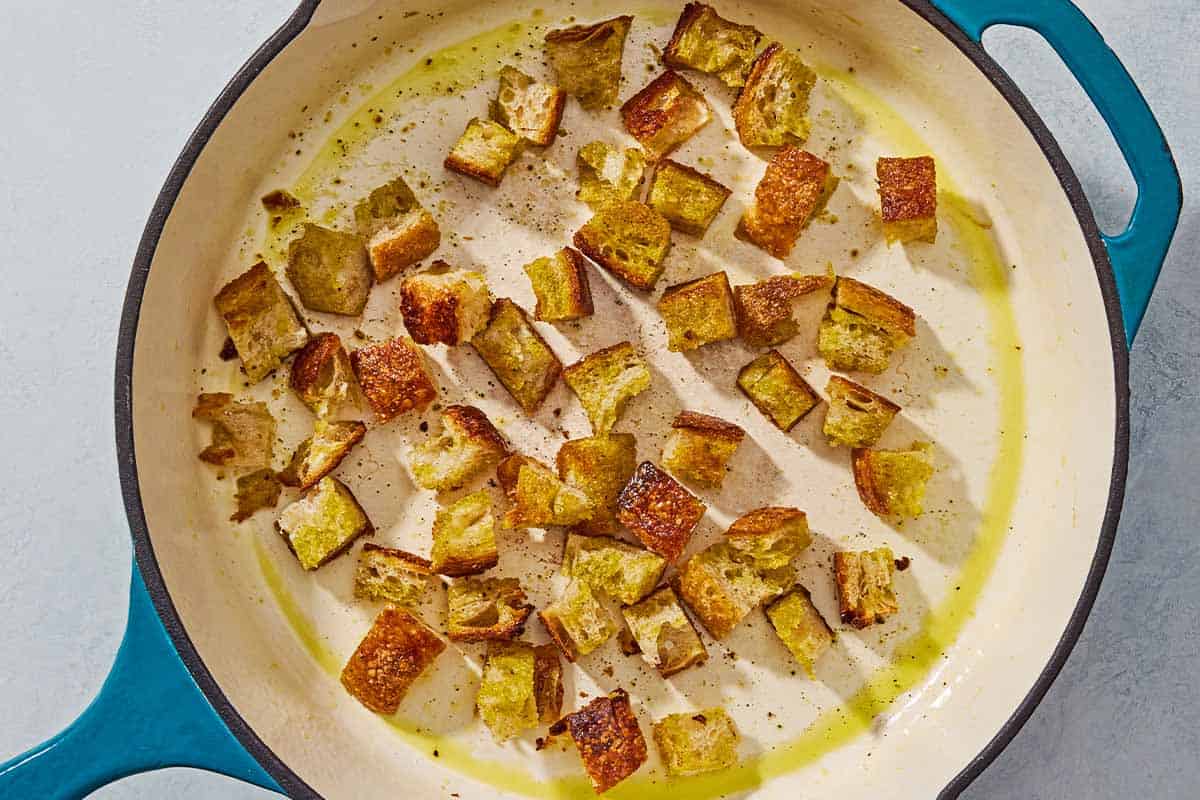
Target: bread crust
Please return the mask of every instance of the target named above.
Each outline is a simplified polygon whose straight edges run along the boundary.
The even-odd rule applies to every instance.
[[[799,236],[812,217],[823,208],[836,183],[836,179],[831,178],[830,165],[814,155],[795,146],[788,145],[780,149],[769,162],[763,177],[755,189],[755,201],[745,212],[735,232],[738,237],[754,244],[777,258],[786,258],[791,252]]]
[[[774,347],[792,338],[800,331],[794,319],[793,301],[808,294],[833,287],[834,279],[827,275],[781,275],[769,278],[754,284],[735,286],[733,292],[740,336],[751,347]]]
[[[707,510],[707,506],[668,474],[649,461],[644,461],[638,467],[618,498],[618,519],[635,534],[647,549],[673,562],[677,560],[687,545],[696,526]]]
[[[835,285],[833,301],[835,305],[858,314],[883,327],[894,335],[901,334],[908,339],[916,335],[915,322],[916,316],[914,310],[900,301],[876,288],[852,278],[839,276]]]
[[[881,204],[881,216],[884,223],[897,222],[934,218],[936,214],[936,169],[934,160],[930,155],[910,158],[878,158],[876,166],[877,180]]]
[[[579,710],[564,717],[549,728],[551,736],[569,732],[597,794],[604,793],[635,772],[647,759],[646,743],[630,703],[628,694],[619,687],[607,696],[595,698]]]
[[[526,602],[527,596],[517,580],[513,578],[494,579],[467,579],[466,584],[475,584],[484,604],[495,609],[495,622],[489,625],[471,624],[472,620],[456,620],[451,602],[450,619],[447,628],[447,635],[450,640],[458,642],[501,641],[514,640],[523,633],[529,616],[533,613],[534,607]],[[493,615],[481,606],[479,610],[486,619],[491,619]],[[449,590],[452,594],[456,588],[452,586]]]
[[[380,343],[359,348],[350,353],[351,364],[363,394],[371,406],[380,422],[386,422],[401,414],[414,410],[423,411],[437,396],[437,389],[428,373],[420,350],[410,339],[395,337]]]
[[[371,711],[382,714],[394,714],[412,684],[445,648],[444,642],[424,625],[417,617],[405,610],[389,606],[382,611],[341,672],[341,682],[348,692]]]
[[[744,439],[745,431],[739,426],[714,416],[692,411],[682,411],[673,419],[672,428],[691,430],[728,441],[740,443]]]
[[[711,120],[711,110],[703,95],[687,80],[671,69],[667,70],[622,105],[621,116],[626,129],[642,146],[651,160],[656,161],[682,144]]]

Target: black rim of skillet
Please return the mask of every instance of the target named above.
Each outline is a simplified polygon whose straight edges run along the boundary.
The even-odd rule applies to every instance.
[[[234,736],[292,798],[320,797],[262,741],[225,696],[200,657],[179,618],[154,553],[141,500],[134,446],[132,373],[136,334],[144,290],[157,244],[177,198],[201,152],[230,109],[258,75],[308,24],[321,0],[303,0],[288,21],[257,50],[231,80],[201,120],[171,170],[151,212],[137,250],[121,314],[115,374],[115,416],[118,465],[123,497],[138,565],[155,606],[185,666]],[[939,800],[954,799],[998,756],[1026,722],[1057,676],[1082,631],[1096,597],[1111,553],[1125,490],[1129,443],[1129,413],[1128,354],[1113,270],[1088,201],[1075,174],[1049,129],[1017,86],[985,50],[926,0],[900,0],[957,46],[982,71],[1028,127],[1060,181],[1085,236],[1095,266],[1108,320],[1114,371],[1116,428],[1110,489],[1097,547],[1082,592],[1056,648],[1024,699],[994,737],[938,794]]]

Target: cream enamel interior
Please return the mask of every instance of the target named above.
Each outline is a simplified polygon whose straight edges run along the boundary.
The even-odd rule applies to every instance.
[[[844,632],[813,683],[798,674],[758,613],[722,645],[708,640],[710,663],[662,683],[639,659],[624,660],[612,641],[568,679],[567,709],[582,703],[579,694],[624,685],[634,696],[644,730],[662,713],[726,703],[745,736],[744,757],[768,756],[802,733],[820,711],[835,708],[920,625],[923,612],[948,597],[987,502],[1001,435],[997,347],[1019,346],[1021,432],[1005,431],[1021,454],[1010,529],[971,620],[928,676],[851,741],[785,775],[765,777],[753,796],[845,796],[931,797],[988,742],[1029,690],[1063,631],[1095,551],[1109,487],[1115,424],[1112,356],[1104,307],[1086,243],[1063,190],[1031,134],[987,79],[943,36],[903,4],[861,2],[718,4],[723,15],[757,26],[825,68],[809,148],[831,161],[844,180],[824,220],[814,222],[784,265],[733,239],[731,232],[765,162],[726,140],[731,93],[697,75],[718,116],[676,155],[734,187],[734,194],[703,241],[676,234],[665,276],[648,300],[591,271],[597,315],[577,326],[539,326],[563,361],[622,339],[639,339],[655,374],[655,387],[630,407],[624,428],[638,433],[640,457],[658,459],[670,419],[681,408],[717,413],[743,425],[750,435],[722,492],[701,494],[711,508],[688,553],[716,537],[734,515],[768,503],[806,509],[817,539],[798,571],[829,621],[836,618],[828,561],[832,548],[889,545],[915,562],[897,581],[903,612],[896,622],[860,633]],[[240,715],[301,778],[327,797],[389,797],[401,786],[424,796],[456,790],[462,797],[492,797],[496,791],[435,759],[421,740],[402,735],[351,700],[333,677],[376,611],[351,601],[352,557],[303,575],[262,513],[241,527],[229,523],[231,486],[194,458],[209,434],[188,417],[197,390],[241,390],[234,368],[215,358],[225,334],[210,302],[215,290],[263,253],[265,218],[257,199],[268,190],[297,183],[323,141],[376,92],[436,51],[492,30],[488,43],[512,43],[501,30],[510,20],[557,28],[568,15],[590,21],[618,12],[606,5],[485,3],[427,6],[326,1],[307,30],[254,81],[205,148],[168,219],[148,280],[138,330],[133,380],[136,453],[147,522],[168,589],[197,650]],[[818,410],[786,436],[774,429],[732,389],[736,368],[754,356],[737,342],[714,346],[689,357],[668,353],[653,304],[663,286],[723,268],[737,284],[789,269],[822,272],[827,262],[905,299],[921,316],[916,339],[872,385],[906,407],[883,442],[891,447],[924,437],[936,442],[939,468],[923,520],[895,530],[868,514],[855,495],[845,453],[823,445]],[[511,168],[496,204],[492,190],[442,171],[440,158],[471,116],[484,116],[494,81],[491,70],[481,84],[418,100],[393,127],[419,121],[411,131],[378,137],[354,162],[341,186],[315,185],[314,206],[345,222],[340,205],[403,169],[443,227],[442,259],[485,272],[494,290],[531,309],[532,295],[519,266],[566,243],[588,213],[574,198],[574,150],[593,137],[625,142],[615,112],[591,118],[569,102],[564,135],[542,155],[532,150]],[[914,134],[926,142],[1003,259],[1016,339],[994,328],[947,212],[937,246],[885,247],[874,219],[873,158],[911,149]],[[493,745],[471,714],[480,647],[451,648],[403,703],[400,725],[423,725],[476,756],[509,789],[523,788],[516,772],[577,778],[546,791],[552,796],[587,795],[574,752],[534,753],[531,735],[503,748]],[[419,551],[427,548],[433,496],[414,487],[404,467],[408,447],[422,438],[415,417],[374,429],[340,471],[381,531],[375,540]],[[562,435],[588,436],[587,423],[568,389],[559,385],[535,420],[527,421],[472,353],[433,348],[445,401],[477,403],[520,447],[550,460]],[[651,79],[649,40],[664,44],[679,5],[620,7],[638,18],[626,54],[622,101]],[[561,534],[506,534],[501,569],[515,575],[553,573]],[[375,289],[360,328],[374,338],[401,332],[397,279]],[[283,390],[280,460],[307,434],[309,414]],[[827,373],[807,336],[781,347],[819,391]],[[861,89],[882,99],[912,130],[906,134],[846,105]],[[265,579],[263,560],[316,638],[305,642]],[[497,48],[492,70],[505,61],[545,75],[535,51]],[[654,758],[637,776],[642,797],[668,789]],[[313,314],[315,328],[338,330],[350,345],[355,324]],[[814,330],[823,300],[801,305],[801,324]],[[529,587],[540,604],[554,583]],[[266,380],[251,393],[265,397],[276,384]]]

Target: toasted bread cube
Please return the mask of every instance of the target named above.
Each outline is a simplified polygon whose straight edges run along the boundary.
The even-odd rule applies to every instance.
[[[670,68],[623,104],[620,112],[626,129],[642,146],[651,161],[657,161],[678,147],[708,123],[712,116],[711,109],[703,95],[684,78]]]
[[[235,492],[236,511],[229,519],[234,522],[243,522],[259,510],[276,507],[283,487],[275,472],[268,467],[237,477]]]
[[[645,660],[665,677],[675,674],[689,667],[704,663],[707,659],[707,652],[698,634],[682,608],[674,591],[670,586],[665,586],[640,602],[622,608],[622,614]]]
[[[557,75],[559,86],[569,94],[574,95],[585,109],[592,110],[612,105],[616,101],[620,85],[624,44],[633,16],[621,16],[601,22],[552,31],[545,36],[545,53]]]
[[[403,607],[416,607],[426,598],[432,585],[430,578],[433,574],[430,562],[422,557],[400,550],[366,543],[360,552],[355,574],[354,595],[358,599],[370,601],[387,601]]]
[[[498,557],[491,497],[485,489],[469,495],[438,511],[433,527],[432,568],[438,574],[454,577],[478,574],[497,565]]]
[[[714,707],[695,713],[671,714],[653,725],[653,737],[669,776],[688,776],[717,771],[734,766],[737,762],[740,736],[732,720],[722,708]]]
[[[933,476],[932,446],[925,442],[914,442],[908,450],[894,451],[859,448],[852,450],[851,459],[857,490],[865,506],[878,516],[917,517],[923,512],[923,503],[927,482]]]
[[[738,237],[754,244],[775,257],[782,259],[790,254],[798,238],[813,216],[823,209],[838,183],[838,179],[832,175],[828,163],[797,147],[787,146],[775,153],[755,191],[755,201],[744,213],[735,232]]]
[[[567,485],[548,467],[533,459],[517,455],[509,458],[498,467],[498,478],[513,504],[505,515],[503,522],[505,528],[545,527],[551,525],[573,525],[590,518],[594,508],[592,501],[582,490]]]
[[[647,203],[667,220],[674,229],[699,237],[704,235],[731,193],[729,189],[708,175],[669,159],[664,159],[657,167],[651,185]]]
[[[493,187],[499,186],[505,170],[520,154],[521,137],[510,131],[498,122],[477,118],[472,118],[444,161],[445,168],[476,179]]]
[[[634,288],[647,291],[653,288],[664,269],[663,263],[670,245],[670,223],[653,209],[640,202],[630,200],[612,202],[600,208],[590,220],[576,232],[573,238],[574,245],[592,260]]]
[[[632,344],[627,341],[600,350],[563,369],[564,380],[578,397],[591,423],[594,433],[599,436],[608,434],[622,414],[628,401],[648,388],[652,380],[646,363],[634,350]]]
[[[761,570],[770,570],[789,566],[810,543],[812,539],[805,512],[795,508],[771,506],[753,510],[736,519],[726,533],[726,541],[737,557]]]
[[[915,335],[915,314],[913,310],[896,299],[873,287],[850,278],[839,278],[835,284],[833,300],[821,322],[818,335],[818,350],[830,369],[846,371],[864,371],[877,374],[887,369],[891,354]]]
[[[636,468],[636,440],[632,434],[611,433],[607,435],[570,440],[563,443],[557,455],[556,464],[559,476],[566,483],[583,491],[593,503],[593,514],[591,519],[580,522],[575,529],[589,535],[613,533],[620,529],[616,518],[617,498]]]
[[[480,717],[496,741],[504,742],[537,725],[539,720],[535,692],[535,670],[536,660],[533,646],[522,642],[497,642],[489,645],[476,700],[476,707]]]
[[[541,257],[523,267],[529,279],[536,297],[535,318],[540,321],[565,321],[578,319],[592,315],[594,310],[584,256],[571,247],[564,247],[551,257]]]
[[[831,446],[843,445],[853,448],[871,447],[876,444],[901,407],[890,400],[854,382],[833,374],[827,383],[826,392],[829,396],[828,407],[822,430]]]
[[[773,42],[757,56],[751,67],[750,73],[733,106],[733,115],[737,132],[742,143],[746,148],[804,144],[810,133],[810,122],[807,116],[810,95],[817,76],[796,54]]]
[[[737,322],[733,296],[726,273],[722,271],[681,284],[668,287],[659,301],[658,309],[664,320],[668,333],[668,349],[673,352],[690,351],[711,343],[731,339],[737,336]]]
[[[341,681],[346,690],[372,712],[388,715],[396,713],[405,694],[420,675],[445,649],[445,643],[409,611],[388,606],[379,614],[370,630],[350,658],[341,675]]]
[[[522,633],[534,607],[526,603],[527,597],[516,578],[493,578],[481,579],[469,578],[449,584],[447,591],[448,616],[447,635],[453,641],[496,641],[517,639]]]
[[[815,677],[814,664],[832,645],[834,637],[832,631],[812,602],[810,592],[802,586],[798,585],[766,607],[766,614],[777,635],[810,677]]]
[[[203,393],[197,396],[197,403],[192,412],[192,418],[208,421],[212,425],[211,444],[199,453],[200,460],[219,467],[227,467],[240,471],[250,471],[270,467],[273,457],[276,422],[265,403],[237,400],[229,393]]]
[[[325,477],[298,499],[285,508],[276,523],[276,527],[305,570],[314,570],[346,551],[357,537],[374,534],[374,527],[349,488],[335,478]]]
[[[748,364],[739,372],[737,382],[740,389],[749,397],[756,407],[782,431],[788,431],[819,404],[820,398],[787,360],[777,350],[773,349]]]
[[[630,704],[628,695],[623,689],[616,689],[607,696],[595,698],[582,708],[557,722],[549,728],[552,735],[569,732],[597,794],[604,793],[635,772],[647,759],[646,743]]]
[[[539,721],[548,725],[560,718],[564,694],[562,679],[562,666],[558,648],[552,643],[534,646],[535,664],[535,697]]]
[[[676,561],[686,546],[696,526],[707,510],[705,505],[669,475],[647,460],[640,464],[618,498],[618,519],[652,552],[662,556],[670,562]]]
[[[453,269],[443,261],[436,261],[431,270],[405,278],[401,287],[400,307],[407,329],[415,342],[426,345],[440,343],[452,346],[468,342],[487,325],[492,307],[492,298],[483,275],[479,272]]]
[[[290,386],[300,399],[313,413],[322,418],[334,415],[351,397],[353,374],[349,357],[338,336],[333,333],[322,333],[312,337],[292,362],[289,378]]]
[[[934,244],[937,233],[936,206],[937,193],[935,161],[930,155],[912,158],[878,158],[876,168],[884,233],[887,243],[920,241]]]
[[[355,349],[350,355],[351,364],[362,392],[381,423],[412,410],[423,411],[437,396],[437,390],[427,370],[421,350],[410,340],[402,337],[395,337],[384,342]]]
[[[659,582],[668,564],[664,558],[648,551],[608,536],[592,536],[570,533],[566,540],[562,565],[563,575],[587,583],[593,591],[609,595],[627,605],[636,603],[650,593]]]
[[[664,448],[663,465],[676,476],[705,487],[716,488],[721,486],[725,477],[727,464],[744,438],[744,430],[738,426],[715,417],[694,412],[685,411],[677,415],[672,424],[672,433]]]
[[[215,304],[225,323],[249,381],[255,384],[279,367],[288,356],[305,345],[309,337],[308,331],[298,316],[292,303],[265,262],[260,262],[224,286],[215,297]]]
[[[800,330],[794,318],[793,301],[808,294],[833,287],[833,280],[830,276],[793,274],[772,277],[754,284],[734,286],[735,307],[737,314],[739,334],[746,344],[754,348],[774,347],[794,337]]]
[[[527,414],[533,414],[552,389],[562,371],[561,363],[542,337],[537,332],[523,310],[508,298],[500,298],[493,304],[487,326],[470,342],[502,384]]]
[[[752,26],[737,24],[723,18],[710,6],[690,1],[684,8],[663,56],[664,64],[679,69],[688,68],[715,75],[730,87],[736,88],[744,85],[762,35]]]
[[[316,419],[313,434],[296,449],[288,466],[280,475],[281,482],[286,485],[306,490],[317,483],[337,467],[353,447],[365,436],[366,426],[360,421],[331,421]]]
[[[373,281],[373,275],[364,242],[356,235],[333,230],[306,222],[302,227],[302,235],[289,243],[288,251],[287,276],[295,288],[302,304],[309,310],[356,317],[363,312]]]
[[[834,553],[835,581],[841,621],[859,629],[884,622],[899,610],[897,599],[893,587],[893,577],[896,566],[894,555],[889,548],[883,547],[871,551],[849,552],[842,551]]]
[[[358,234],[367,242],[367,250],[376,282],[382,282],[416,264],[433,253],[440,245],[440,230],[432,215],[421,206],[415,195],[402,178],[398,178],[376,189],[356,205],[354,212]]]
[[[415,480],[423,488],[441,491],[459,488],[479,474],[493,467],[509,455],[509,447],[505,439],[483,412],[473,406],[453,405],[445,408],[441,415],[442,433],[415,448],[412,459],[412,467]]]
[[[538,616],[555,644],[569,662],[575,662],[578,657],[587,655],[605,643],[616,631],[616,626],[609,613],[597,599],[586,582],[576,579],[568,584],[559,598],[539,612]]]
[[[763,570],[758,568],[727,542],[717,542],[686,561],[680,572],[678,590],[683,600],[714,638],[723,639],[755,608],[783,593],[791,584],[794,575],[790,567]]]
[[[641,151],[633,148],[621,150],[601,141],[592,141],[581,147],[577,155],[580,186],[575,196],[595,211],[613,201],[633,199],[644,178],[645,166],[645,157]]]
[[[500,70],[498,95],[492,107],[492,117],[510,131],[537,146],[548,146],[553,142],[558,130],[566,101],[567,93],[558,87],[537,80],[515,68],[506,65]]]

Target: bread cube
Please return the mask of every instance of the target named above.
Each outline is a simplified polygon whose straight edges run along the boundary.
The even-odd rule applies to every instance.
[[[838,279],[834,288],[833,300],[821,322],[818,335],[818,350],[831,370],[862,371],[878,374],[887,368],[891,354],[915,335],[915,314],[912,309],[882,291],[853,279],[844,277]]]
[[[295,288],[302,304],[309,310],[357,317],[364,310],[373,281],[373,275],[364,241],[356,235],[333,230],[306,222],[302,227],[302,235],[289,243],[288,251],[287,276]]]
[[[833,374],[827,383],[826,392],[829,397],[823,431],[830,445],[835,447],[841,445],[856,448],[870,447],[876,444],[901,407],[888,399],[848,379]]]
[[[238,477],[236,483],[235,501],[236,509],[229,521],[243,522],[259,510],[276,507],[280,496],[282,486],[275,472],[268,467]]]
[[[365,240],[375,282],[382,282],[418,263],[440,247],[440,230],[432,215],[421,206],[415,195],[402,177],[397,177],[390,182],[374,190],[355,206],[354,213],[358,234]]]
[[[612,433],[606,435],[570,440],[562,444],[557,455],[556,464],[559,477],[568,484],[583,491],[593,504],[593,517],[576,524],[575,530],[589,535],[615,533],[620,527],[616,519],[617,498],[636,468],[636,440],[632,434]]]
[[[497,565],[498,557],[491,497],[485,489],[469,495],[438,511],[433,527],[432,568],[438,574],[454,577],[478,574]]]
[[[674,352],[694,350],[707,344],[734,338],[737,334],[737,322],[732,293],[726,273],[722,271],[684,283],[668,287],[659,301],[658,309],[664,320],[668,333],[668,349]]]
[[[723,639],[755,608],[785,592],[794,580],[791,567],[763,570],[757,568],[727,542],[718,542],[695,555],[684,564],[680,572],[678,583],[679,595],[714,638]]]
[[[835,583],[841,621],[859,629],[884,622],[899,610],[898,603],[893,586],[893,577],[896,566],[895,558],[889,548],[884,547],[870,551],[850,552],[840,551],[834,553]]]
[[[538,612],[538,616],[555,644],[569,662],[575,662],[578,657],[589,654],[606,642],[616,631],[616,626],[609,613],[597,599],[586,582],[577,579],[571,581],[558,599]]]
[[[737,24],[723,18],[710,6],[690,1],[684,8],[663,56],[664,63],[678,69],[689,68],[715,75],[727,85],[734,88],[743,86],[754,59],[761,33],[752,26]]]
[[[395,337],[381,343],[358,348],[351,352],[350,361],[361,390],[380,422],[386,422],[401,414],[414,410],[423,411],[437,396],[437,390],[429,374],[421,351],[409,338]]]
[[[633,148],[621,150],[600,141],[592,141],[581,147],[577,155],[580,186],[575,196],[596,211],[613,201],[633,199],[644,178],[645,166],[645,157],[640,150]]]
[[[279,476],[281,482],[285,485],[305,490],[313,486],[337,467],[353,447],[365,436],[366,426],[360,421],[332,421],[317,419],[314,424],[313,434],[296,449],[288,466]]]
[[[535,698],[539,721],[546,724],[554,723],[561,715],[564,692],[562,680],[562,667],[558,648],[551,643],[533,647],[535,659],[534,688]]]
[[[917,241],[934,243],[937,235],[936,205],[937,195],[935,161],[930,155],[912,158],[879,158],[876,165],[877,179],[881,205],[881,215],[885,237],[888,243]]]
[[[573,244],[589,258],[634,288],[646,291],[652,289],[664,270],[663,263],[670,245],[670,223],[652,208],[640,202],[629,200],[612,202],[600,208],[590,220],[576,232],[573,238]]]
[[[805,512],[791,507],[775,507],[771,506],[753,510],[736,519],[726,533],[726,542],[738,558],[761,570],[772,570],[789,566],[811,543],[812,539]]]
[[[445,168],[480,181],[492,187],[498,187],[507,168],[520,154],[521,137],[510,131],[498,122],[472,117],[463,134],[454,145],[444,161]]]
[[[343,669],[340,680],[347,691],[369,709],[380,714],[390,715],[397,712],[401,702],[411,686],[426,668],[432,664],[445,648],[445,644],[414,615],[406,610],[390,607],[382,611]]]
[[[932,445],[925,442],[913,442],[908,450],[891,451],[856,448],[851,453],[852,468],[858,493],[866,507],[878,516],[917,517],[922,513],[926,484],[933,474]]]
[[[627,130],[641,145],[651,161],[657,161],[682,144],[709,122],[712,116],[711,109],[702,94],[678,73],[669,69],[624,103],[621,109],[622,120]]]
[[[675,777],[695,775],[722,770],[737,765],[740,736],[731,718],[722,708],[716,707],[693,713],[671,714],[653,725],[653,736],[668,775]]]
[[[707,510],[705,505],[669,475],[647,460],[640,464],[618,498],[618,518],[648,549],[672,562],[677,560],[685,548],[696,526]]]
[[[493,304],[487,326],[472,339],[471,343],[502,384],[527,414],[533,414],[552,389],[562,371],[561,363],[542,337],[537,332],[523,310],[508,298],[500,298]]]
[[[666,219],[674,229],[699,237],[704,235],[731,193],[729,189],[708,175],[669,159],[664,159],[658,166],[654,174],[647,201],[649,205]]]
[[[629,400],[649,388],[651,381],[650,372],[645,362],[634,350],[632,344],[626,341],[600,350],[563,369],[564,380],[578,397],[597,436],[609,434]]]
[[[548,146],[553,142],[558,130],[566,101],[567,94],[558,87],[537,80],[515,68],[506,65],[500,69],[498,95],[492,106],[492,117],[510,131],[537,146]]]
[[[566,321],[578,319],[592,315],[594,310],[584,256],[571,247],[564,247],[553,256],[539,258],[523,267],[529,279],[536,298],[535,318],[540,321]]]
[[[799,327],[794,318],[793,304],[796,299],[817,291],[832,288],[834,278],[823,275],[801,275],[797,273],[772,277],[753,284],[733,287],[740,336],[747,345],[755,348],[774,347],[791,339],[798,333]]]
[[[550,727],[552,736],[568,732],[575,745],[596,793],[601,794],[611,789],[638,769],[647,759],[646,744],[626,692],[618,688],[607,696],[595,698],[578,711],[568,715]]]
[[[481,680],[476,699],[476,710],[496,741],[504,742],[537,725],[538,719],[535,691],[535,657],[532,645],[521,642],[497,642],[489,645],[483,667]]]
[[[735,232],[736,236],[757,246],[781,260],[790,254],[798,238],[813,216],[823,209],[838,183],[838,179],[831,175],[829,163],[797,147],[786,146],[775,153],[755,191],[755,201],[744,213]]]
[[[810,677],[815,677],[814,664],[832,645],[834,639],[833,632],[812,602],[810,593],[802,586],[798,585],[766,607],[766,615],[779,638]]]
[[[777,350],[773,349],[743,367],[739,373],[737,381],[739,387],[762,413],[782,431],[788,431],[819,404],[820,398],[787,360]]]
[[[492,578],[482,579],[468,578],[451,583],[447,589],[448,618],[447,635],[454,642],[514,640],[523,633],[528,617],[533,613],[533,606],[526,603],[527,597],[516,578]]]
[[[588,519],[593,514],[593,503],[586,493],[563,482],[546,465],[525,456],[513,455],[497,467],[498,479],[513,505],[505,514],[503,522],[505,528],[519,528],[573,525]]]
[[[233,395],[226,393],[203,393],[197,396],[197,403],[192,412],[192,418],[209,422],[212,428],[211,443],[199,453],[200,460],[219,467],[225,467],[244,472],[270,467],[273,459],[273,450],[277,423],[265,403],[233,399]]]
[[[276,527],[297,559],[305,570],[315,570],[347,550],[358,537],[374,534],[374,527],[349,488],[335,478],[325,477],[298,499],[285,508],[276,523]]]
[[[621,16],[590,25],[582,25],[548,32],[545,37],[545,50],[547,58],[556,72],[559,86],[569,94],[574,95],[585,109],[593,110],[612,105],[616,101],[620,87],[622,62],[625,41],[633,16]]]
[[[661,578],[668,563],[664,558],[648,551],[608,536],[592,536],[570,533],[566,540],[561,570],[566,577],[585,582],[595,592],[606,594],[627,605],[636,603],[652,591]]]
[[[313,413],[322,418],[334,415],[351,399],[353,375],[349,357],[338,336],[333,333],[322,333],[312,337],[296,356],[292,363],[289,378],[289,384],[298,397]]]
[[[735,102],[732,112],[739,137],[743,145],[750,148],[789,145],[803,145],[809,136],[810,122],[807,116],[810,95],[817,76],[795,53],[782,47],[779,43],[773,42],[754,59],[748,77]]]
[[[472,406],[454,405],[445,408],[441,415],[442,433],[415,447],[412,458],[412,468],[415,480],[423,488],[441,491],[459,488],[481,473],[492,468],[509,455],[507,441],[482,411]]]
[[[354,598],[369,601],[388,601],[402,607],[417,607],[429,593],[432,585],[431,577],[433,573],[430,562],[422,557],[400,550],[366,543],[360,552],[355,574],[354,587]]]
[[[492,299],[483,275],[479,272],[453,269],[444,261],[436,261],[430,271],[416,274],[404,279],[401,288],[400,307],[407,329],[415,342],[427,345],[440,343],[452,346],[468,342],[487,325],[491,311]]]
[[[664,586],[640,602],[623,608],[622,612],[629,629],[641,652],[644,660],[659,671],[663,678],[675,674],[689,667],[702,664],[707,660],[707,652],[698,634],[682,608],[674,591],[670,586]]]
[[[725,477],[727,465],[745,436],[744,430],[738,426],[713,416],[685,411],[677,415],[672,424],[672,433],[664,448],[663,465],[674,475],[701,486],[712,488],[720,487]]]
[[[283,291],[266,262],[260,262],[224,286],[215,297],[215,305],[225,323],[250,384],[256,383],[279,367],[287,357],[307,343],[309,334],[290,299]]]

